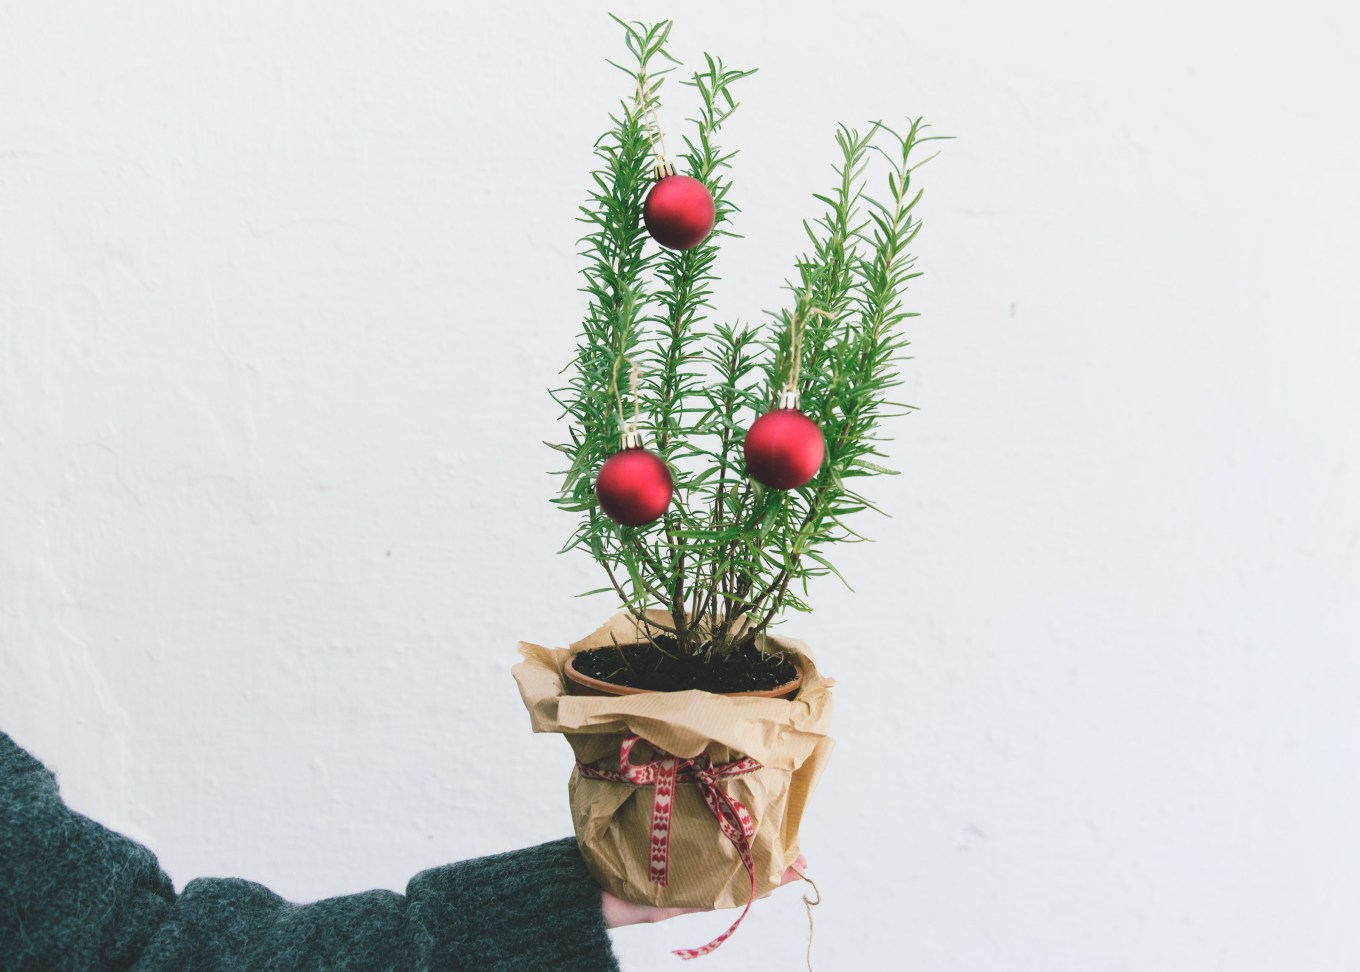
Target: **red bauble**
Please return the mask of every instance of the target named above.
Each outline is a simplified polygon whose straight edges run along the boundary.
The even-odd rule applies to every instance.
[[[714,199],[705,184],[699,180],[688,176],[672,174],[659,178],[646,197],[643,214],[646,227],[653,238],[664,247],[675,250],[687,250],[701,243],[712,231],[716,214]]]
[[[639,447],[625,449],[610,457],[601,467],[595,483],[596,496],[605,514],[618,523],[628,526],[642,526],[655,520],[664,514],[671,500],[673,484],[669,469],[663,461],[653,453]]]
[[[813,479],[822,465],[825,454],[825,442],[816,422],[794,408],[780,408],[767,413],[756,420],[747,432],[744,444],[744,454],[748,472],[758,481],[767,487],[784,490],[800,487]]]

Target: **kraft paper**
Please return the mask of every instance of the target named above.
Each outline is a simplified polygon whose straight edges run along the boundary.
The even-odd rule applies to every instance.
[[[833,748],[829,731],[834,681],[821,675],[806,644],[770,634],[769,644],[791,655],[804,680],[796,696],[789,700],[723,696],[696,690],[611,697],[569,695],[562,665],[574,652],[641,641],[639,623],[625,611],[567,649],[519,643],[523,660],[512,669],[534,731],[562,733],[579,761],[604,771],[618,772],[620,742],[636,734],[654,747],[687,759],[706,752],[716,765],[751,757],[763,765],[759,771],[722,781],[720,786],[749,810],[757,828],[752,840],[758,896],[773,890],[798,854],[799,827],[809,798]],[[695,784],[677,786],[671,827],[669,883],[663,887],[648,878],[653,788],[585,778],[572,769],[568,791],[576,836],[588,869],[602,887],[624,900],[666,907],[724,908],[745,905],[751,881],[734,847],[723,836]],[[640,745],[633,762],[652,758],[651,750]],[[656,611],[656,619],[668,622],[670,616]]]

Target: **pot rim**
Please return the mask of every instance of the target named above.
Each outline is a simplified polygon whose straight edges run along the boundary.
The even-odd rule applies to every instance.
[[[566,660],[563,667],[564,674],[568,680],[594,693],[612,696],[624,696],[642,694],[668,694],[670,692],[619,685],[594,678],[583,674],[576,670],[574,664],[575,655],[582,652],[574,652]],[[794,679],[770,689],[739,692],[714,692],[708,693],[722,697],[732,698],[745,697],[781,699],[792,699],[801,687],[803,678],[802,670],[798,670],[798,674]],[[597,649],[582,649],[588,651]]]

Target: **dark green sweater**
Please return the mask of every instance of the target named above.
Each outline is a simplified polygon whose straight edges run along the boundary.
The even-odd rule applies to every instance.
[[[378,890],[302,905],[290,903],[258,884],[233,878],[193,880],[179,896],[149,850],[66,808],[52,773],[0,732],[0,969],[4,972],[231,972],[332,970],[390,972],[461,970],[596,972],[617,969],[602,917],[599,889],[586,872],[573,839],[428,870],[411,878],[404,895]]]

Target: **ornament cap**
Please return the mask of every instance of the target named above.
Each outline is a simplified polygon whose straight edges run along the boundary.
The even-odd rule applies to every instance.
[[[639,433],[635,429],[631,429],[624,432],[622,439],[622,449],[633,449],[641,447],[641,438]]]
[[[670,162],[666,160],[659,160],[656,164],[654,170],[654,176],[657,181],[667,177],[676,175],[677,171],[674,165]]]
[[[795,389],[786,389],[780,392],[777,401],[777,408],[782,409],[789,409],[798,410],[800,403],[800,397],[799,392]]]

